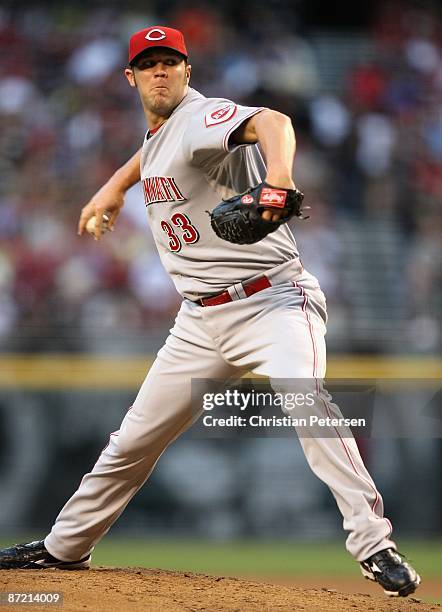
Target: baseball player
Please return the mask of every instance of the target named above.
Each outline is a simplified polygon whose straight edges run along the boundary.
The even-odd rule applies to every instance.
[[[165,448],[192,424],[203,410],[191,403],[191,379],[227,379],[247,371],[270,378],[273,388],[284,389],[285,381],[299,379],[314,381],[319,391],[310,412],[324,418],[342,415],[319,384],[325,375],[326,302],[317,280],[302,267],[293,235],[284,220],[300,212],[302,197],[291,178],[296,142],[290,118],[270,109],[241,106],[227,99],[207,98],[189,87],[191,68],[182,32],[157,25],[134,33],[129,42],[129,65],[124,71],[130,86],[138,91],[148,127],[141,150],[119,169],[82,210],[78,228],[81,235],[93,215],[96,223],[95,238],[101,238],[103,216],[106,212],[112,229],[123,204],[126,190],[141,179],[147,215],[161,259],[183,300],[173,327],[117,432],[112,433],[96,464],[61,511],[46,539],[0,550],[0,568],[33,568],[88,569],[95,544],[104,536],[148,477]],[[421,578],[396,550],[390,521],[383,515],[383,500],[364,465],[350,429],[337,427],[327,437],[305,436],[300,439],[307,460],[314,473],[328,485],[343,516],[343,528],[349,533],[346,544],[367,578],[377,581],[388,594],[405,596],[415,591]],[[224,199],[221,215],[209,214]]]

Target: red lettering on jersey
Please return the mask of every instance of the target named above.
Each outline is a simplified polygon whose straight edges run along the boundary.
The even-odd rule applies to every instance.
[[[205,115],[205,123],[206,127],[208,127],[222,123],[223,123],[231,119],[235,114],[237,110],[237,105],[230,103],[219,108]]]
[[[154,196],[152,188],[152,182],[150,179],[146,179],[143,181],[145,200],[146,206],[154,201]]]
[[[147,198],[146,193],[146,187],[144,179],[141,184],[142,184],[143,194],[145,202],[146,202]]]
[[[259,203],[268,206],[280,208],[284,207],[287,195],[287,192],[284,190],[280,190],[272,188],[263,188],[261,192]]]
[[[155,182],[157,194],[157,201],[160,202],[166,202],[167,198],[164,193],[162,188],[161,179],[163,177],[155,177]]]
[[[185,201],[186,199],[178,187],[173,177],[148,177],[142,181],[143,192],[146,206],[156,203],[173,202],[178,202]]]
[[[157,177],[153,177],[152,182],[152,186],[154,197],[154,201],[159,203],[160,199],[158,191],[158,184]]]
[[[170,202],[174,201],[171,191],[169,187],[169,182],[168,178],[164,177],[159,177],[160,182],[163,190],[165,194],[166,200]]]
[[[171,177],[167,177],[169,184],[175,195],[175,200],[178,201],[182,201],[186,200],[186,199],[181,192],[176,184],[175,180]]]

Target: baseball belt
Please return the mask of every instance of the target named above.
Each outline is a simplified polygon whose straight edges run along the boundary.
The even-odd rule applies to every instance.
[[[232,291],[227,290],[215,295],[199,299],[196,303],[205,307],[219,305],[227,303],[250,296],[262,290],[272,286],[268,278],[264,275],[260,276],[251,281],[239,283],[229,288]]]

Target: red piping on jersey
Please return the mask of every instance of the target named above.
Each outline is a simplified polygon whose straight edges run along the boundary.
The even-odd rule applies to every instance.
[[[375,509],[380,499],[380,495],[373,483],[359,473],[355,464],[349,448],[345,442],[336,426],[333,426],[339,438],[352,467],[357,476],[369,485],[375,494],[375,499],[371,507],[371,511],[375,514]],[[293,283],[294,287],[298,289],[301,295],[304,299],[302,309],[305,315],[307,321],[312,342],[312,347],[314,356],[313,361],[313,376],[317,381],[315,370],[317,366],[317,354],[312,325],[306,308],[308,303],[308,298],[303,288],[295,281]],[[333,418],[329,407],[329,403],[322,397],[320,398],[324,405],[329,418]],[[387,537],[388,538],[392,535],[392,525],[388,518],[376,516],[378,519],[386,521],[390,531]]]
[[[148,129],[145,139],[146,141],[148,140],[166,123],[164,122],[159,126],[155,128],[151,129]]]
[[[222,146],[223,144],[223,149],[227,152],[229,152],[228,144],[228,140],[232,132],[242,123],[247,119],[251,117],[259,112],[263,110],[265,110],[264,106],[263,108],[254,109],[252,112],[243,117],[242,117],[237,121],[234,124],[228,131],[224,136]],[[245,145],[249,143],[244,143],[244,145]]]

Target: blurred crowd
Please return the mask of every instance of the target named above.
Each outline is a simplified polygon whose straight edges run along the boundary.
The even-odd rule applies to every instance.
[[[181,301],[159,262],[148,225],[139,187],[131,189],[115,232],[99,242],[75,235],[80,209],[118,166],[140,146],[146,127],[138,98],[123,76],[129,34],[148,25],[168,24],[184,31],[193,69],[192,85],[207,96],[226,97],[245,104],[270,106],[292,116],[297,138],[295,178],[312,208],[310,221],[293,226],[305,266],[319,278],[329,300],[332,350],[342,349],[341,338],[347,338],[346,350],[391,350],[431,353],[438,349],[440,298],[440,205],[442,198],[442,148],[440,23],[435,11],[402,2],[380,3],[369,29],[353,33],[346,57],[337,53],[348,33],[320,31],[303,36],[294,2],[279,11],[258,6],[250,21],[232,16],[222,4],[168,2],[162,9],[159,2],[148,3],[144,12],[118,8],[88,8],[66,3],[56,6],[0,10],[0,349],[4,351],[99,350],[154,350],[164,336]],[[401,318],[400,341],[389,345],[368,342],[358,321],[376,311],[373,297],[384,273],[385,286],[394,292],[388,312],[383,310],[384,332]],[[372,302],[364,302],[363,294],[348,278],[369,279]]]

